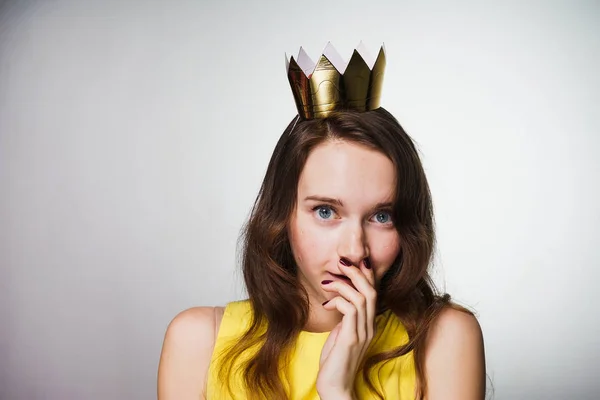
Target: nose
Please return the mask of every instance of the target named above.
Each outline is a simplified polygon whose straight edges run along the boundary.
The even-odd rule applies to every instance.
[[[351,262],[355,266],[359,266],[362,261],[369,256],[369,252],[364,227],[359,222],[345,227],[341,235],[338,246],[338,255],[340,259],[344,258]]]

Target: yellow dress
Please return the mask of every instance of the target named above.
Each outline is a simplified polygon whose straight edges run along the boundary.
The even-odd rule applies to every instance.
[[[290,380],[290,400],[320,400],[315,385],[319,367],[320,354],[329,332],[318,333],[302,331],[299,336],[288,367]],[[227,347],[230,340],[240,336],[249,325],[252,311],[248,299],[227,304],[218,333],[208,373],[207,388],[207,400],[233,399],[217,379],[218,355]],[[373,384],[383,394],[386,400],[411,400],[415,398],[415,373],[413,356],[411,352],[406,355],[376,366],[370,373]],[[404,327],[390,310],[376,316],[377,332],[369,350],[369,355],[392,349],[407,343],[408,336]],[[362,400],[378,398],[370,393],[360,374],[357,378],[357,398]],[[244,399],[244,393],[241,378],[230,381],[236,399]],[[249,357],[238,357],[236,361],[240,363]]]

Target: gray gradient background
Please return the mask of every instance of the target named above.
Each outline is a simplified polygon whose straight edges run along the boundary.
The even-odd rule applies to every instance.
[[[315,57],[330,39],[345,57],[361,39],[372,48],[385,41],[389,56],[383,102],[419,144],[434,196],[439,237],[434,276],[458,301],[476,308],[485,334],[489,376],[495,384],[495,399],[600,399],[599,291],[600,174],[600,6],[598,2],[419,2],[323,2],[77,1],[0,1],[0,399],[153,399],[159,353],[166,325],[177,312],[193,305],[221,305],[244,296],[235,257],[237,235],[255,196],[276,140],[296,111],[284,72],[284,57],[302,45]]]

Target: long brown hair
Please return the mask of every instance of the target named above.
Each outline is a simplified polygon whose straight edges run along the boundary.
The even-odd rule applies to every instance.
[[[252,310],[252,321],[247,331],[223,354],[219,377],[233,395],[230,385],[233,364],[240,354],[255,350],[238,373],[242,373],[247,391],[246,398],[287,399],[286,388],[285,362],[290,355],[296,339],[308,320],[309,310],[308,295],[297,279],[297,269],[288,239],[288,223],[296,205],[297,188],[301,172],[311,150],[323,142],[330,140],[345,140],[375,149],[386,155],[395,165],[397,177],[393,216],[402,244],[397,259],[382,279],[378,291],[378,311],[390,309],[407,329],[410,341],[395,350],[370,356],[364,361],[362,374],[371,391],[377,392],[369,377],[369,371],[375,364],[413,352],[417,378],[418,398],[423,398],[426,391],[426,382],[424,374],[424,349],[426,336],[433,319],[446,305],[450,305],[450,296],[438,294],[428,272],[435,245],[434,217],[430,189],[416,148],[412,140],[393,116],[383,108],[367,112],[342,111],[323,119],[307,120],[294,119],[281,136],[275,148],[258,195],[242,235],[242,261],[243,275]]]

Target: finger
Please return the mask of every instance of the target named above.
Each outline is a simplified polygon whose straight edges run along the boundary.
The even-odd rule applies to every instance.
[[[338,334],[338,338],[344,341],[348,345],[354,345],[359,343],[359,340],[357,330],[357,310],[355,306],[341,296],[337,296],[324,304],[324,308],[330,311],[337,310],[343,314],[341,329]]]
[[[363,293],[367,302],[367,319],[370,338],[374,337],[376,325],[375,326],[375,321],[377,306],[377,291],[376,287],[375,274],[371,259],[367,256],[360,264],[360,268],[363,273],[371,285],[371,288],[366,289],[370,292]]]
[[[372,338],[374,334],[374,327],[376,310],[377,292],[374,286],[374,273],[372,268],[366,268],[364,262],[360,262],[360,269],[352,266],[346,266],[340,263],[341,271],[350,278],[357,291],[361,293],[366,302],[365,307],[365,327],[368,337]]]
[[[356,313],[357,317],[356,326],[358,337],[361,343],[365,342],[368,338],[367,319],[366,300],[362,294],[345,282],[341,281],[334,281],[326,284],[322,284],[323,289],[326,291],[339,293],[343,298],[351,303],[356,309]]]
[[[376,284],[375,280],[375,276],[374,269],[372,265],[372,262],[370,258],[365,258],[360,264],[360,269],[363,273],[371,285],[371,286],[375,288]]]

